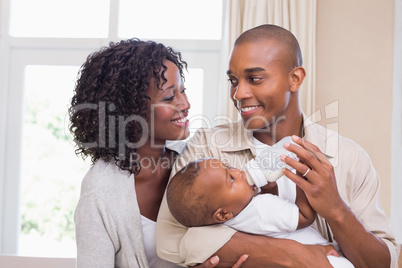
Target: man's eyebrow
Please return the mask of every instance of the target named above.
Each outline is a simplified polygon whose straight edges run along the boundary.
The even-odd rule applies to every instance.
[[[258,72],[264,71],[266,70],[260,67],[255,67],[253,68],[248,68],[244,70],[245,73],[249,73]]]
[[[264,71],[266,70],[260,67],[254,67],[252,68],[248,68],[244,70],[244,73],[248,73],[259,72]],[[229,70],[227,70],[226,74],[228,75],[232,75],[232,72]]]

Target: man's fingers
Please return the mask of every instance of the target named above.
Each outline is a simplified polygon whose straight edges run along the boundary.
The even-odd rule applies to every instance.
[[[291,171],[285,168],[283,168],[282,171],[283,174],[292,181],[298,186],[305,192],[309,190],[308,189],[309,183],[302,177],[295,174]]]
[[[290,143],[285,143],[284,146],[285,149],[296,154],[300,161],[305,164],[312,169],[317,171],[323,168],[321,162],[316,156],[316,155],[303,147]],[[298,170],[296,167],[296,170],[302,174],[304,174],[307,170],[305,166],[302,170]]]
[[[331,164],[325,156],[317,146],[313,144],[308,141],[297,136],[293,135],[292,138],[293,141],[297,144],[301,146],[312,153],[315,157],[323,163],[330,165],[332,165]]]
[[[285,155],[281,155],[280,158],[282,162],[295,169],[300,175],[301,176],[303,176],[303,174],[309,173],[309,166],[308,166],[303,163]]]

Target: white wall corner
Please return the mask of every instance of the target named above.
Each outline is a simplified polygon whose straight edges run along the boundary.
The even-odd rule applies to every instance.
[[[394,40],[394,55],[393,88],[393,97],[392,126],[392,145],[391,186],[391,224],[398,243],[402,243],[402,196],[400,192],[402,188],[402,49],[401,51],[402,43],[402,0],[395,0],[395,17]]]

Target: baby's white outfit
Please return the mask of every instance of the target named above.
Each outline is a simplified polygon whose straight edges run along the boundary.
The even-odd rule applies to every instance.
[[[299,209],[295,203],[296,195],[296,186],[291,180],[282,176],[276,181],[278,185],[278,196],[270,194],[262,194],[256,195],[246,207],[235,217],[230,220],[225,222],[224,224],[243,232],[279,238],[295,240],[303,244],[319,244],[324,245],[329,244],[327,240],[322,237],[319,232],[311,226],[297,230],[299,218]],[[271,163],[278,163],[281,154],[290,154],[283,147],[283,142],[289,142],[289,138],[284,139],[273,146],[266,145],[254,138],[253,141],[256,147],[257,154],[270,156],[269,151],[275,149],[275,153],[271,159],[264,157]],[[343,257],[328,256],[331,265],[336,268],[347,268],[354,267],[350,261]],[[339,247],[336,243],[332,245],[339,251]],[[266,181],[263,177],[259,180]],[[249,170],[254,169],[251,165]],[[256,177],[252,179],[256,182]]]
[[[279,238],[290,239],[297,241],[303,244],[320,244],[324,245],[329,243],[311,226],[297,230],[299,215],[299,210],[296,205],[278,196],[270,194],[261,194],[254,197],[248,205],[235,217],[223,224],[225,224],[239,231],[255,234]],[[355,267],[344,257],[328,256],[329,261],[334,268],[344,268]]]

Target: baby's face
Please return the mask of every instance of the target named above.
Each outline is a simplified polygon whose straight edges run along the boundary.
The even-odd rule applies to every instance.
[[[195,188],[201,192],[208,193],[211,197],[211,202],[215,202],[219,207],[223,207],[237,215],[250,201],[253,197],[255,193],[253,187],[248,184],[244,171],[239,170],[232,167],[227,166],[217,159],[208,159],[200,163],[200,168],[196,183],[197,184]]]

